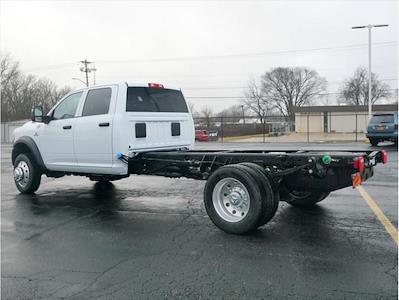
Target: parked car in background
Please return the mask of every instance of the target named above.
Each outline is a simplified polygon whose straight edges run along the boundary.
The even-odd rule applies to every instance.
[[[209,139],[207,140],[212,141],[218,141],[218,131],[216,130],[212,131],[209,131],[208,134]]]
[[[368,126],[366,135],[370,142],[372,146],[377,146],[379,142],[384,141],[393,141],[397,146],[398,140],[398,112],[394,113],[374,114],[370,120]]]
[[[198,141],[209,141],[209,136],[206,130],[196,130],[195,133],[195,140]]]

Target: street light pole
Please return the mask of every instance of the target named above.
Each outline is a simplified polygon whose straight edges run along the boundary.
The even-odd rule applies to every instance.
[[[368,30],[368,116],[370,121],[372,114],[372,100],[371,102],[372,96],[372,82],[371,61],[371,29],[374,27],[386,27],[390,26],[387,24],[383,24],[375,25],[367,24],[369,25],[357,26],[352,27],[352,29],[362,29],[367,28]]]

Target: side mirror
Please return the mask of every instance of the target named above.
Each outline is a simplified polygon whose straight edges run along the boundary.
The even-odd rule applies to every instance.
[[[32,108],[31,119],[34,122],[43,122],[43,107],[41,106],[36,106]]]

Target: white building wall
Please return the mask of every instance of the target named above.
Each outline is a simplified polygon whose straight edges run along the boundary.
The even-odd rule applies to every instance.
[[[321,113],[314,114],[310,115],[306,114],[296,113],[295,118],[295,124],[296,132],[307,132],[308,130],[308,120],[309,122],[309,132],[323,132],[323,114]]]
[[[337,133],[353,133],[357,131],[359,133],[365,133],[367,130],[368,118],[368,114],[364,112],[355,113],[353,112],[327,112],[328,122],[328,132]],[[305,133],[307,132],[307,127],[308,119],[309,117],[309,132],[320,133],[324,132],[324,113],[310,113],[309,115],[305,113],[296,113],[295,118],[296,132]],[[390,113],[388,112],[380,112],[376,111],[372,113]]]

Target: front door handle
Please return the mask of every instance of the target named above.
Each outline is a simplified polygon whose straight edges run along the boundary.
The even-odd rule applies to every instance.
[[[67,125],[63,126],[63,129],[70,129],[73,127],[70,125]]]
[[[108,122],[102,122],[104,123],[99,123],[99,125],[97,126],[102,127],[107,127],[111,124]]]

